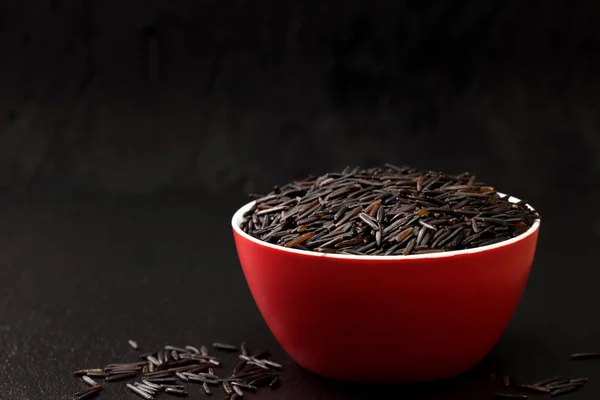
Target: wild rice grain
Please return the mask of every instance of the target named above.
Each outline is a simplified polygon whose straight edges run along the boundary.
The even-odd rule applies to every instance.
[[[208,362],[213,365],[215,366],[219,366],[221,365],[220,361],[213,359],[209,359]]]
[[[168,345],[167,345],[163,347],[165,350],[174,351],[181,353],[187,353],[190,351],[184,348]],[[153,353],[148,353],[143,356],[146,357],[144,356],[155,354]]]
[[[235,385],[232,385],[232,388],[235,393],[240,397],[243,397],[244,395],[243,391],[241,390],[239,386]]]
[[[156,389],[152,387],[142,383],[136,382],[134,382],[134,385],[144,391],[153,396],[157,394],[157,392],[161,389]]]
[[[264,364],[268,366],[278,370],[282,370],[283,368],[283,366],[282,365],[269,360],[263,359],[259,360],[255,359],[255,361],[259,361]]]
[[[122,373],[108,376],[105,380],[105,381],[110,382],[118,381],[127,379],[135,377],[137,375],[136,372],[128,372],[126,373]]]
[[[189,394],[186,390],[182,389],[172,388],[167,388],[164,390],[166,394],[170,394],[175,396],[184,397],[189,395]]]
[[[83,377],[82,375],[82,380],[87,384],[90,386],[97,386],[100,384],[89,377],[85,375]]]
[[[204,345],[203,344],[200,348],[200,351],[201,355],[206,356],[210,355],[208,353],[208,348]]]
[[[471,219],[471,223],[473,232],[478,233],[479,231],[478,224],[477,226],[477,221],[475,219]]]
[[[587,383],[589,379],[587,378],[575,378],[577,379],[572,379],[568,382],[572,383],[577,384],[583,383],[583,384]]]
[[[585,383],[574,383],[566,382],[566,383],[558,385],[551,385],[547,386],[547,389],[551,391],[551,392],[575,386],[576,387],[581,387],[585,385]]]
[[[560,390],[551,391],[550,394],[553,397],[555,397],[570,393],[578,390],[581,387],[578,385],[575,385],[571,386],[559,389]]]
[[[254,386],[261,387],[269,384],[279,379],[277,377],[273,378],[273,376],[269,374],[267,375],[262,375],[258,377],[255,378],[249,382],[249,384]]]
[[[416,244],[419,245],[421,244],[424,238],[425,234],[427,231],[426,229],[422,229],[418,232]]]
[[[110,373],[102,372],[89,372],[88,371],[87,376],[92,377],[105,378],[110,375],[108,374]]]
[[[284,244],[284,247],[289,247],[287,248],[295,247],[302,243],[311,238],[315,235],[315,232],[309,232],[307,233],[302,235]]]
[[[145,377],[148,379],[161,378],[166,378],[170,377],[170,372],[172,371],[167,370],[166,371],[162,371],[150,372],[146,374],[145,373]]]
[[[279,386],[279,378],[278,376],[274,376],[276,377],[274,378],[270,381],[269,386],[271,389],[275,388]]]
[[[93,386],[86,389],[77,393],[74,395],[74,399],[81,400],[88,399],[92,397],[97,396],[103,389],[102,385],[96,385],[98,386]]]
[[[155,366],[160,366],[161,363],[160,362],[157,358],[151,355],[150,355],[145,358],[149,361],[149,362]]]
[[[412,251],[414,248],[416,243],[416,239],[412,238],[408,243],[408,244],[401,254],[405,255],[409,255]]]
[[[397,243],[400,243],[409,236],[411,235],[414,229],[413,227],[410,227],[403,230],[394,238]]]
[[[571,354],[571,359],[576,360],[580,360],[591,359],[600,358],[600,352],[585,352],[583,353],[577,353]]]
[[[223,379],[217,375],[211,366],[220,366],[221,362],[217,357],[209,356],[207,346],[202,346],[199,350],[192,346],[181,348],[166,346],[160,351],[143,354],[144,362],[109,364],[103,369],[84,369],[75,371],[73,375],[82,377],[80,378],[91,387],[75,394],[74,400],[82,400],[97,395],[103,388],[87,374],[96,374],[106,377],[106,382],[116,381],[134,378],[138,375],[138,371],[142,371],[142,377],[141,382],[126,382],[126,387],[136,395],[146,399],[152,399],[161,392],[177,396],[187,396],[186,387],[179,382],[186,383],[192,381],[199,382],[207,395],[212,394],[209,385],[222,386],[226,394],[232,398],[240,398],[245,395],[243,390],[253,391],[274,381],[275,375],[272,369],[282,369],[282,365],[264,358],[269,356],[269,350],[264,350],[252,356],[245,342],[240,345],[242,354],[237,355],[242,360],[235,366],[233,375]],[[236,351],[237,347],[232,345],[220,343],[213,343],[214,347],[220,350],[231,351]],[[150,367],[154,367],[158,370],[151,373]]]
[[[195,347],[190,345],[186,345],[185,348],[188,351],[195,354],[200,354],[200,351]]]
[[[241,354],[245,355],[249,355],[249,351],[247,347],[246,342],[242,342],[240,346],[240,350]]]
[[[377,221],[373,219],[372,218],[369,214],[363,213],[359,213],[358,216],[362,221],[370,227],[375,230],[379,230],[379,226],[377,225]]]
[[[144,379],[142,379],[143,384],[147,386],[156,390],[162,389],[161,388],[161,386],[157,384],[150,382]]]
[[[146,365],[146,362],[138,362],[134,363],[128,363],[110,364],[106,366],[105,370],[118,369],[139,369],[145,365]]]
[[[424,220],[418,220],[419,224],[428,229],[430,229],[434,231],[437,231],[437,228],[423,221]]]
[[[185,382],[188,382],[189,380],[184,374],[180,372],[176,372],[175,375],[181,380]]]
[[[129,390],[133,392],[139,396],[149,400],[154,398],[153,397],[153,396],[148,393],[144,391],[138,387],[128,383],[126,386]]]
[[[90,373],[104,373],[104,369],[98,368],[94,369],[86,369],[78,370],[73,372],[73,375],[77,377],[80,376],[86,375],[90,375]]]

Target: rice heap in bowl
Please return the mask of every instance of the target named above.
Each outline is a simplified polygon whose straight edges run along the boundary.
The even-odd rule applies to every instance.
[[[264,242],[300,250],[353,255],[401,255],[422,254],[475,248],[501,242],[520,235],[528,230],[540,216],[523,201],[509,201],[509,197],[497,193],[494,188],[478,181],[475,175],[468,173],[454,175],[386,164],[382,167],[364,169],[354,168],[297,181],[278,187],[266,196],[259,196],[250,210],[245,213],[240,227],[246,233]]]

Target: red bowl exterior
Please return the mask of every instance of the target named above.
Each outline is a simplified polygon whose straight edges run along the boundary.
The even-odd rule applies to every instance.
[[[397,381],[412,382],[427,381],[450,377],[471,369],[491,350],[505,329],[519,301],[526,284],[535,253],[539,227],[538,223],[527,232],[505,245],[495,245],[469,251],[440,253],[430,256],[387,257],[383,258],[340,257],[284,249],[267,245],[252,238],[234,227],[234,237],[240,261],[249,287],[259,309],[272,332],[281,345],[297,363],[316,374],[337,379],[356,381]]]

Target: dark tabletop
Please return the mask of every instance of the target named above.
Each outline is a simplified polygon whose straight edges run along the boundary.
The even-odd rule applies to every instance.
[[[506,333],[484,362],[465,376],[438,383],[413,386],[348,384],[322,379],[297,367],[277,344],[255,306],[238,263],[229,223],[233,211],[246,200],[242,194],[125,196],[113,195],[39,195],[5,194],[0,197],[0,349],[0,399],[65,399],[86,386],[71,375],[74,369],[136,359],[126,340],[133,338],[148,351],[166,344],[209,344],[215,341],[238,343],[245,339],[253,349],[269,348],[284,365],[281,388],[276,391],[265,390],[250,398],[272,399],[393,398],[450,399],[489,399],[497,388],[489,373],[511,374],[525,381],[556,374],[571,377],[589,377],[591,383],[568,399],[587,399],[600,397],[600,361],[570,361],[571,352],[600,350],[600,319],[596,312],[600,299],[598,288],[600,219],[592,214],[599,196],[588,196],[583,199],[559,195],[545,207],[538,251],[531,278],[520,305]],[[108,384],[100,399],[137,399],[120,383]],[[204,397],[199,387],[193,387],[191,399]]]

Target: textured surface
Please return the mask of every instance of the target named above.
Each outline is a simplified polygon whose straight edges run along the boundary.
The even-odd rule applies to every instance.
[[[381,159],[428,168],[475,171],[509,191],[533,196],[570,186],[580,190],[598,189],[600,140],[596,98],[600,95],[598,6],[596,2],[552,3],[545,1],[376,2],[338,1],[158,1],[3,0],[0,5],[0,185],[70,185],[144,193],[165,188],[199,186],[207,190],[229,187],[262,188],[308,172],[321,172],[353,163],[367,164]],[[525,191],[520,178],[526,170],[535,184]]]
[[[505,334],[490,356],[476,370],[462,378],[436,384],[413,387],[353,385],[321,379],[302,370],[286,357],[269,332],[254,304],[237,261],[229,225],[230,215],[244,199],[224,193],[220,196],[188,197],[76,196],[72,198],[4,196],[0,198],[0,350],[5,360],[0,364],[0,400],[66,399],[83,385],[70,375],[74,369],[122,360],[122,356],[131,353],[126,339],[135,338],[143,349],[170,343],[210,343],[215,340],[235,343],[245,339],[255,348],[270,347],[285,366],[281,391],[255,398],[274,399],[380,399],[384,393],[398,392],[390,398],[453,399],[488,399],[492,391],[489,372],[511,373],[527,381],[548,375],[589,376],[592,382],[569,400],[596,398],[600,395],[600,361],[573,362],[568,359],[571,352],[597,350],[600,325],[594,314],[600,295],[596,288],[599,277],[597,244],[600,237],[600,220],[588,217],[598,198],[587,201],[562,201],[569,212],[549,214],[543,221],[538,252],[530,281],[518,310]],[[114,384],[100,399],[136,399],[120,385]],[[571,221],[586,221],[574,230]],[[377,346],[377,339],[364,346]],[[564,232],[577,232],[568,238]],[[198,392],[190,399],[203,397]]]

